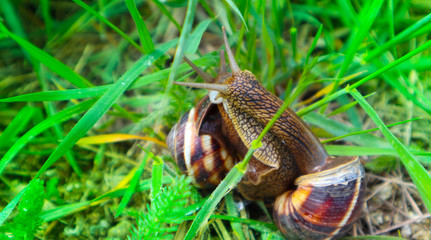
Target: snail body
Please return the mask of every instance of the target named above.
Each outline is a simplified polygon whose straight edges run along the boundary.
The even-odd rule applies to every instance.
[[[263,146],[256,150],[249,163],[246,174],[236,188],[246,199],[274,201],[274,214],[275,222],[283,234],[290,239],[333,239],[343,235],[360,215],[364,192],[364,171],[357,157],[330,157],[318,139],[307,126],[291,109],[286,109],[262,140]],[[197,139],[210,137],[215,139],[218,145],[228,154],[216,154],[219,162],[230,161],[222,166],[231,166],[244,157],[254,139],[256,139],[284,102],[263,87],[252,73],[246,70],[242,72],[236,62],[229,46],[226,34],[223,27],[223,35],[230,66],[232,73],[228,73],[223,51],[221,51],[220,60],[221,65],[219,75],[215,78],[209,77],[186,58],[186,62],[208,83],[191,83],[177,82],[178,85],[208,89],[210,93],[200,101],[194,110],[187,114]],[[181,169],[181,162],[175,153],[181,152],[184,146],[181,142],[194,142],[182,140],[184,134],[177,130],[178,126],[185,125],[184,115],[168,136],[168,145]],[[225,167],[221,176],[230,170]],[[202,172],[208,172],[208,168],[203,168]],[[196,169],[192,171],[184,170],[195,174]],[[176,138],[182,139],[178,141],[172,141]],[[295,184],[299,186],[293,191]]]

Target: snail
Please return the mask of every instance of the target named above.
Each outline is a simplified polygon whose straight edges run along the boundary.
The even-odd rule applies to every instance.
[[[275,224],[288,239],[335,239],[344,235],[360,215],[363,206],[365,187],[365,176],[363,167],[357,157],[333,157],[328,154],[319,140],[293,110],[287,109],[280,117],[262,140],[263,145],[253,153],[246,174],[236,188],[248,200],[274,201],[273,213]],[[251,145],[284,102],[263,87],[252,73],[246,70],[242,71],[235,60],[227,39],[225,28],[223,26],[223,38],[232,73],[227,72],[224,50],[220,52],[220,71],[216,78],[210,77],[187,59],[186,61],[207,83],[176,82],[177,85],[206,89],[210,91],[192,110],[185,114],[168,135],[167,143],[174,156],[180,169],[194,178],[198,186],[216,186],[233,165],[243,158]],[[219,172],[215,174],[209,166],[214,166]],[[206,157],[203,152],[211,156]]]

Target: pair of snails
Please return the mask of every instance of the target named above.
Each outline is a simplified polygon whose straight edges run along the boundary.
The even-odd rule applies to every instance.
[[[291,109],[287,109],[281,116],[262,140],[263,145],[255,151],[244,177],[237,187],[242,196],[250,200],[274,200],[273,215],[276,225],[288,239],[335,239],[344,235],[358,218],[363,206],[365,187],[365,179],[364,170],[357,157],[330,157],[319,140],[306,125]],[[205,73],[187,59],[186,62],[208,83],[175,83],[184,86],[208,89],[209,93],[192,109],[184,114],[168,135],[167,142],[180,170],[192,177],[196,186],[203,188],[212,188],[218,185],[223,178],[236,163],[242,160],[251,145],[281,106],[283,102],[263,87],[252,73],[247,70],[243,71],[238,67],[228,42],[225,29],[222,28],[225,47],[228,56],[231,73],[227,70],[224,50],[220,54],[220,72],[214,79]]]

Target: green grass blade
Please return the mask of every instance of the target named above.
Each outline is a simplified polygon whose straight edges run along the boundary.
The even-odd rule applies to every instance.
[[[54,91],[48,91],[40,92],[25,94],[18,96],[8,98],[0,99],[0,102],[21,102],[44,101],[59,101],[95,97],[103,95],[112,85],[101,86],[81,89],[62,90]]]
[[[376,124],[379,128],[383,134],[398,153],[402,162],[406,168],[409,174],[416,186],[425,204],[429,211],[431,211],[431,176],[427,171],[414,157],[409,151],[388,129],[382,121],[374,110],[363,97],[356,89],[347,89],[352,96],[358,101],[361,106],[367,113],[370,117]]]
[[[163,101],[161,101],[160,106],[163,107],[167,105],[167,99],[170,94],[177,70],[184,55],[185,44],[186,44],[188,33],[191,31],[193,22],[195,16],[195,12],[197,3],[197,0],[189,0],[188,3],[185,19],[183,25],[176,50],[173,62],[171,67],[171,71],[169,72],[168,83],[167,83],[163,98]],[[159,120],[157,119],[154,126],[156,128]]]
[[[1,1],[0,2],[0,12],[2,12],[6,21],[14,33],[19,36],[24,38],[26,35],[21,22],[17,15],[15,10],[9,0],[3,0]]]
[[[72,0],[88,12],[104,23],[116,32],[128,42],[137,49],[143,53],[145,53],[145,50],[134,41],[128,35],[123,32],[109,21],[99,13],[86,4],[80,0]]]
[[[115,215],[116,219],[123,211],[129,202],[134,193],[137,186],[139,182],[140,177],[141,177],[148,158],[148,154],[146,154],[144,158],[139,165],[131,181],[130,182],[129,186],[123,196]]]
[[[325,116],[327,116],[328,117],[336,115],[344,112],[350,109],[355,106],[356,106],[357,102],[355,101],[347,104],[343,105],[340,107],[334,110]],[[376,93],[372,93],[367,95],[366,94],[365,98],[369,98],[368,97],[373,95]]]
[[[362,79],[355,83],[351,85],[351,88],[356,88],[365,83],[375,78],[381,74],[391,69],[408,60],[414,56],[422,52],[431,47],[431,40],[430,40],[420,46],[402,57],[391,63],[386,65],[375,72]],[[297,112],[298,116],[302,116],[309,113],[314,110],[333,100],[337,99],[338,97],[347,93],[346,89],[340,89],[340,90],[302,109]]]
[[[22,38],[12,33],[0,22],[0,31],[1,31],[11,38],[30,54],[33,58],[37,60],[43,64],[52,71],[54,72],[74,85],[80,88],[85,88],[93,85],[89,81],[80,75],[75,72],[63,63],[48,54],[44,51],[38,48],[29,42]]]
[[[404,30],[392,39],[386,42],[381,46],[371,51],[364,59],[364,60],[368,62],[374,58],[379,56],[385,52],[387,50],[394,47],[394,46],[403,41],[406,41],[413,37],[415,37],[414,33],[418,32],[417,31],[431,22],[431,13],[421,19],[411,26]]]
[[[43,121],[38,124],[27,132],[12,145],[12,146],[6,153],[0,161],[0,175],[2,174],[7,165],[18,153],[28,142],[36,136],[54,125],[67,120],[71,118],[76,114],[83,112],[90,108],[90,107],[96,100],[89,100],[76,105],[72,106],[61,111],[56,114],[51,116],[47,118]]]
[[[225,196],[226,208],[229,216],[234,217],[238,217],[239,213],[239,212],[236,206],[235,202],[231,193],[230,193]],[[242,228],[241,224],[234,222],[230,222],[231,224],[231,226],[236,237],[240,240],[246,240],[246,239],[243,228]]]
[[[338,140],[344,138],[351,136],[359,135],[362,134],[379,130],[379,128],[372,128],[374,129],[369,129],[361,131],[358,131],[346,134],[332,138],[321,141],[321,143],[325,143]],[[386,127],[390,127],[406,123],[412,121],[418,120],[422,118],[414,118],[408,120],[402,121],[395,123],[387,125]],[[364,98],[365,100],[365,97]]]
[[[20,191],[12,200],[12,201],[8,203],[6,207],[2,209],[2,210],[0,213],[0,226],[2,226],[5,221],[8,217],[15,207],[19,202],[21,198],[27,189],[28,185]]]
[[[159,195],[162,189],[163,173],[163,166],[164,164],[161,158],[154,156],[152,156],[153,160],[152,173],[152,183],[151,196],[152,202],[151,200],[152,205],[155,201],[155,198]]]
[[[45,221],[51,221],[86,209],[86,207],[91,206],[92,204],[105,199],[111,199],[119,197],[124,196],[127,190],[126,188],[122,188],[112,191],[108,192],[102,195],[91,200],[80,203],[74,203],[57,207],[53,209],[47,210],[42,213],[40,217]],[[140,192],[149,190],[151,187],[151,180],[147,179],[140,182],[136,190]],[[163,184],[168,184],[172,183],[172,179],[168,178],[163,178]]]
[[[87,98],[100,96],[104,94],[113,85],[109,84],[107,85],[87,88],[81,89],[59,90],[55,91],[48,91],[25,94],[18,96],[8,98],[0,99],[0,102],[17,102],[40,101],[59,101],[66,100]],[[128,89],[135,89],[143,87],[153,83],[158,83],[166,80],[171,72],[171,67],[163,70],[152,73],[141,77],[134,82]],[[206,64],[215,64],[217,59],[213,56],[207,56],[192,61],[198,66],[203,66]],[[182,74],[186,73],[191,70],[190,66],[184,63],[179,66],[177,72],[178,74]]]
[[[151,36],[137,8],[134,0],[125,0],[126,4],[133,19],[137,27],[138,32],[141,42],[141,44],[145,52],[145,53],[149,53],[153,51],[154,49],[154,44],[151,38]]]
[[[203,21],[196,26],[193,32],[188,36],[187,41],[188,42],[186,47],[184,50],[185,53],[190,54],[194,54],[197,50],[199,46],[203,34],[211,23],[213,22],[213,19],[208,19],[204,21]]]
[[[338,145],[325,145],[325,149],[327,150],[330,155],[339,156],[360,156],[383,155],[394,155],[392,156],[398,155],[397,151],[396,151],[392,148],[371,147],[365,146],[358,146]],[[431,156],[431,152],[421,151],[416,151],[412,150],[410,151],[413,155],[424,156]]]
[[[152,53],[144,56],[139,60],[107,91],[77,123],[49,157],[38,172],[36,178],[38,177],[63,155],[67,151],[82,137],[91,129],[94,125],[108,110],[130,85],[142,71],[148,67],[156,60],[164,54],[167,50],[173,46],[172,42],[164,45],[157,49]]]
[[[181,31],[181,26],[179,24],[175,19],[173,16],[165,7],[159,0],[153,0],[153,1],[156,5],[161,11],[164,15],[166,15],[171,22],[176,26],[177,30]]]
[[[304,66],[303,74],[304,74],[306,70],[310,70],[307,68],[309,61],[309,57],[310,59],[311,54],[314,50],[320,37],[323,30],[323,26],[322,23],[319,27],[317,32],[309,49],[307,53],[306,58],[304,65],[305,67]]]
[[[335,136],[340,136],[352,133],[361,131],[361,129],[354,127],[324,116],[315,112],[312,112],[303,117],[306,122],[312,125],[318,126],[328,132]],[[368,133],[364,133],[364,134],[345,137],[345,140],[349,141],[358,145],[364,146],[381,147],[389,147],[389,144],[385,140],[374,135]]]
[[[228,174],[215,190],[213,192],[197,215],[187,233],[184,240],[190,240],[194,238],[198,232],[207,222],[209,218],[216,208],[217,205],[221,200],[229,191],[233,189],[242,178],[245,173],[243,169],[241,171],[239,165],[242,163],[238,163]]]
[[[239,10],[235,4],[232,0],[226,0],[226,1],[234,11],[241,19],[244,24],[244,25],[248,31],[248,29],[247,24],[245,20],[244,19],[244,18]]]
[[[370,7],[368,12],[366,16],[361,20],[361,24],[359,28],[356,33],[351,36],[352,41],[350,45],[348,46],[345,58],[338,74],[336,78],[341,78],[344,76],[353,60],[354,56],[356,53],[360,45],[363,41],[365,37],[369,34],[370,29],[376,18],[383,3],[383,0],[377,0],[372,2],[372,6]]]
[[[23,131],[29,122],[34,116],[34,114],[40,109],[28,106],[24,106],[15,116],[13,119],[4,130],[0,136],[0,149],[6,146],[10,146],[16,139],[18,134]]]
[[[53,27],[53,22],[52,18],[50,14],[50,1],[52,0],[41,0],[40,5],[42,10],[42,14],[44,21],[46,33],[47,36],[50,37]]]

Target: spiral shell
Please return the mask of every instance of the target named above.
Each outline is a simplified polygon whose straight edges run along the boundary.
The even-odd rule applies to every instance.
[[[214,137],[205,134],[198,136],[196,128],[196,118],[197,111],[193,108],[181,117],[180,121],[173,127],[167,138],[167,144],[173,155],[177,164],[181,171],[191,177],[195,185],[200,188],[212,188],[216,187],[235,164],[235,157],[231,156],[228,150],[221,145]]]
[[[283,234],[289,239],[336,239],[344,235],[358,218],[362,210],[364,198],[365,186],[364,169],[356,156],[352,158],[344,164],[340,164],[340,161],[344,161],[347,157],[332,158],[328,162],[334,161],[335,163],[328,168],[316,173],[305,175],[300,177],[296,180],[297,190],[284,193],[277,198],[274,207],[274,217],[276,224]]]

